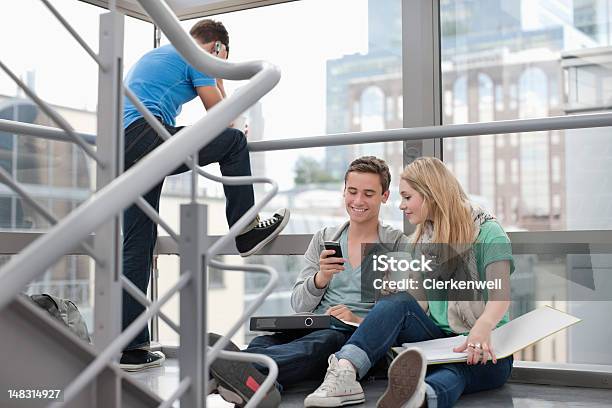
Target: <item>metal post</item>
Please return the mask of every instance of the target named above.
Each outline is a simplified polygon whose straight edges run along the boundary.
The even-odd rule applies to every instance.
[[[11,170],[11,174],[14,180],[18,180],[17,168],[18,152],[18,139],[17,134],[13,133],[12,136],[12,144],[13,146],[12,151]],[[16,225],[16,210],[18,202],[19,196],[17,195],[11,195],[11,221],[10,226],[12,229],[23,228],[23,225]],[[13,120],[18,121],[19,119],[19,104],[18,102],[13,105]]]
[[[181,330],[179,354],[180,380],[191,379],[191,387],[181,396],[180,405],[184,408],[201,408],[206,406],[206,384],[208,377],[205,371],[205,360],[207,345],[206,326],[206,310],[207,276],[205,260],[199,249],[203,247],[203,240],[207,240],[207,206],[203,204],[192,203],[181,205],[181,222],[179,248],[180,256],[180,273],[192,272],[192,278],[186,286],[180,291],[180,322]]]
[[[441,125],[441,82],[439,28],[439,0],[418,0],[402,2],[402,49],[403,67],[402,71],[403,91],[403,128]],[[433,156],[442,159],[442,139],[430,139],[419,141],[405,141],[403,147],[403,165],[406,166],[419,156]],[[414,228],[405,219],[404,228],[405,233],[411,233]]]
[[[158,255],[156,254],[154,257],[153,269],[151,279],[151,300],[153,301],[157,300],[158,296],[159,279],[159,275],[157,267],[157,259]],[[159,315],[155,315],[151,321],[151,343],[159,343]],[[160,46],[161,36],[161,30],[154,23],[153,28],[153,48],[157,48]]]
[[[151,301],[154,302],[158,300],[159,294],[158,280],[159,276],[158,265],[158,256],[156,253],[153,258],[153,265],[151,273],[151,286],[150,291]],[[156,315],[151,321],[151,343],[159,343],[159,317],[160,316]]]
[[[161,31],[157,25],[154,25],[154,37],[153,48],[156,48],[160,47],[161,41]]]
[[[97,153],[108,166],[97,171],[97,189],[99,190],[110,183],[123,172],[123,106],[122,75],[124,16],[116,12],[110,12],[100,15],[100,36],[99,57],[106,69],[99,68],[97,132]],[[97,258],[105,260],[104,265],[96,265],[95,282],[94,331],[94,344],[97,351],[102,352],[118,336],[122,329],[121,309],[122,305],[121,264],[121,214],[119,213],[96,231],[94,242]],[[112,408],[119,407],[120,389],[112,377],[100,376],[97,380],[97,405]]]

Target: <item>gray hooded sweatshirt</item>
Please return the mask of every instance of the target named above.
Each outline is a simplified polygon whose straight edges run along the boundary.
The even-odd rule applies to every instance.
[[[348,228],[350,222],[348,220],[340,226],[334,227],[326,227],[315,233],[304,255],[306,265],[300,273],[292,291],[291,302],[292,308],[296,313],[313,312],[321,302],[325,295],[327,287],[319,289],[315,286],[314,279],[315,274],[319,271],[319,260],[321,252],[324,250],[324,241],[338,241],[343,231]],[[384,245],[389,246],[388,251],[396,251],[400,248],[405,248],[409,241],[402,231],[396,229],[379,223],[378,230],[379,242]]]

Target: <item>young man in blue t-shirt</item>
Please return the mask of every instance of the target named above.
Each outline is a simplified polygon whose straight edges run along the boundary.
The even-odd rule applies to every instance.
[[[226,97],[222,79],[216,79],[194,69],[177,51],[171,44],[149,51],[134,65],[125,78],[125,83],[172,135],[182,128],[176,126],[175,120],[181,110],[182,105],[198,96],[207,110]],[[148,286],[157,234],[157,225],[134,204],[124,211],[123,226],[123,274],[145,293]],[[228,128],[197,153],[199,165],[204,166],[217,161],[223,176],[251,176],[249,155],[245,135],[238,129]],[[163,140],[146,121],[132,103],[126,97],[124,111],[125,141],[124,166],[126,170],[161,144]],[[236,239],[236,246],[241,256],[248,256],[257,252],[279,234],[289,220],[288,209],[280,209],[271,218],[261,221],[258,216]],[[190,32],[196,43],[206,51],[225,60],[229,51],[229,34],[221,23],[206,19],[195,24]],[[132,371],[161,365],[164,359],[163,355],[145,350],[149,343],[149,332],[147,326],[132,341],[123,352],[120,363],[122,368]],[[230,227],[254,205],[253,188],[251,184],[239,186],[223,186],[226,197],[226,217]],[[132,323],[143,311],[144,307],[124,291],[123,298],[123,329]],[[143,197],[158,211],[163,180]],[[183,164],[170,174],[178,174],[190,170]]]

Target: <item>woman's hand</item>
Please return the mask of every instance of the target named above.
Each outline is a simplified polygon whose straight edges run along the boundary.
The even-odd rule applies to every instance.
[[[491,343],[491,329],[477,323],[470,332],[465,342],[460,346],[454,348],[453,351],[459,353],[463,352],[467,353],[467,364],[470,365],[480,363],[485,365],[488,360],[490,356],[494,364],[498,362]]]
[[[336,305],[329,308],[325,313],[335,317],[341,320],[360,324],[363,320],[363,318],[356,316],[352,312],[347,306],[340,304],[341,305]]]
[[[498,362],[491,343],[491,332],[497,325],[507,312],[510,305],[509,294],[509,287],[510,265],[509,261],[505,260],[491,263],[487,266],[486,271],[487,280],[501,279],[503,283],[502,285],[503,291],[489,292],[489,301],[486,305],[484,311],[470,331],[467,340],[460,346],[453,349],[454,352],[466,352],[468,356],[467,360],[467,364],[476,364],[480,362],[485,365],[490,356],[494,364]]]

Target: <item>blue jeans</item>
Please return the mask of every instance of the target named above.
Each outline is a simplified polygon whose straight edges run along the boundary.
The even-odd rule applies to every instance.
[[[134,204],[124,211],[123,218],[123,273],[129,279],[142,291],[146,293],[151,272],[153,253],[157,237],[157,225]],[[219,163],[222,176],[251,176],[251,170],[246,138],[242,132],[236,129],[228,128],[198,152],[198,163],[202,166],[215,162]],[[126,170],[164,142],[142,117],[128,126],[125,132],[124,165]],[[229,226],[233,224],[254,205],[254,196],[252,184],[242,186],[224,186],[226,201],[226,216]],[[122,312],[124,329],[130,324],[144,311],[144,307],[124,291]],[[125,349],[130,350],[148,345],[150,340],[148,327],[145,327],[131,342]],[[163,181],[144,195],[145,200],[158,211]],[[181,165],[168,175],[180,174],[189,170],[185,165]],[[166,129],[173,135],[181,129],[166,125]]]
[[[390,347],[408,343],[430,340],[449,336],[440,329],[425,313],[414,298],[406,293],[399,293],[384,298],[376,304],[352,336],[336,355],[338,359],[344,358],[352,362],[357,369],[359,377],[363,378],[373,364],[385,356]],[[496,365],[490,362],[485,365],[468,365],[464,363],[443,364],[428,367],[426,378],[428,408],[443,407],[451,407],[463,393],[469,393],[501,387],[510,376],[513,359],[509,357],[498,360]]]
[[[351,332],[332,329],[324,329],[310,332],[305,334],[297,331],[280,333],[269,335],[259,336],[253,339],[245,352],[263,354],[270,357],[277,363],[279,371],[277,381],[284,388],[304,381],[313,380],[322,381],[328,365],[328,357],[342,347],[351,335]],[[255,366],[265,374],[267,369],[261,366]]]

